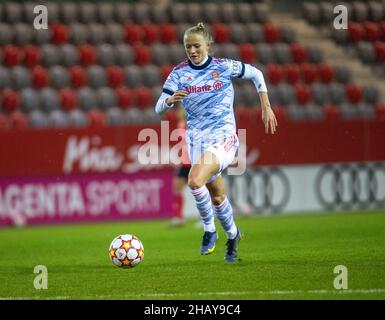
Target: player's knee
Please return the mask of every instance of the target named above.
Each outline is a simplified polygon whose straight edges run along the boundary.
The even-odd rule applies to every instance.
[[[199,177],[189,177],[188,181],[188,185],[190,189],[195,190],[193,189],[198,189],[204,185],[204,181],[203,180],[198,178]]]
[[[213,204],[217,206],[221,204],[222,204],[226,197],[226,195],[225,194],[222,194],[218,195],[213,195],[211,198]]]

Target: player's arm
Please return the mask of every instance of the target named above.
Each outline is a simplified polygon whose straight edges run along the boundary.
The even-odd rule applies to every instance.
[[[179,90],[179,80],[180,76],[174,67],[172,72],[168,76],[164,84],[162,92],[156,104],[155,109],[156,113],[161,114],[173,107],[177,103],[181,102],[184,97],[188,95],[188,92],[183,90]]]
[[[171,108],[175,106],[174,105],[179,103],[182,102],[183,98],[187,96],[188,92],[183,90],[179,90],[173,93],[171,92],[167,92],[163,91],[156,104],[155,109],[156,113],[161,114],[165,112]]]
[[[183,90],[178,90],[172,95],[167,98],[166,98],[165,102],[169,105],[171,104],[173,106],[176,104],[180,105],[180,104],[183,100],[189,93],[187,91]]]
[[[270,126],[271,133],[274,134],[278,125],[276,118],[270,104],[267,92],[259,92],[260,102],[261,100],[262,114],[262,121],[264,122],[265,128],[265,132],[267,133],[269,132],[269,128]]]
[[[261,104],[262,112],[262,120],[265,126],[265,132],[268,133],[270,127],[270,133],[274,134],[278,125],[276,118],[272,109],[270,103],[267,91],[266,83],[265,82],[264,77],[261,71],[253,66],[245,63],[244,68],[244,73],[242,78],[250,79],[254,84],[258,92]]]
[[[167,103],[170,96],[170,93],[166,92],[163,91],[158,100],[155,107],[155,110],[157,114],[162,114],[174,106],[171,104]]]

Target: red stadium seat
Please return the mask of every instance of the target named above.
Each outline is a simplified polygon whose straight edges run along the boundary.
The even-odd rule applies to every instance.
[[[18,111],[14,111],[9,115],[9,119],[11,127],[15,129],[25,129],[29,127],[28,119],[26,115],[23,113]]]
[[[62,44],[67,42],[69,38],[69,31],[67,26],[62,24],[56,23],[55,23],[50,26],[52,34],[52,42],[56,44]]]
[[[128,88],[124,87],[120,87],[116,89],[116,91],[117,101],[120,108],[125,109],[129,108],[129,107],[133,106],[134,99],[133,98],[133,92]]]
[[[310,102],[311,98],[311,92],[309,86],[299,83],[294,86],[294,87],[296,98],[298,103],[302,105],[304,105]]]
[[[335,80],[335,71],[331,66],[326,63],[322,63],[318,65],[318,75],[320,80],[325,83],[329,83]]]
[[[174,25],[172,24],[165,23],[160,25],[161,41],[164,43],[168,44],[176,42],[177,38],[177,31]]]
[[[341,115],[340,108],[337,107],[333,105],[329,104],[328,104],[324,106],[325,121],[326,119],[327,121],[334,120],[339,120]]]
[[[3,109],[8,112],[12,112],[20,108],[20,100],[19,96],[17,92],[11,89],[5,89],[2,94],[3,105]]]
[[[302,63],[306,61],[307,61],[307,50],[302,44],[298,43],[292,43],[291,45],[290,43],[290,48],[292,56],[293,61],[297,63]]]
[[[345,86],[346,95],[350,103],[355,104],[361,102],[363,99],[363,93],[362,88],[357,85],[353,83],[350,83]]]
[[[280,65],[274,64],[268,64],[267,67],[267,74],[268,78],[272,84],[276,84],[282,81],[284,77],[284,73],[282,68]]]
[[[122,68],[115,66],[111,66],[106,69],[106,73],[108,84],[113,87],[121,86],[124,80],[124,73],[122,69]]]
[[[351,42],[356,42],[364,39],[365,37],[365,30],[362,24],[353,21],[349,21],[348,24],[348,37]]]
[[[214,37],[216,43],[220,44],[221,43],[225,43],[229,41],[230,37],[230,33],[228,28],[226,24],[220,23],[216,23],[211,26],[212,28],[213,37]]]
[[[158,41],[160,35],[159,34],[159,27],[155,24],[144,24],[143,26],[144,40],[147,44],[151,44],[157,41]]]
[[[79,52],[80,60],[83,65],[91,65],[96,63],[97,57],[96,51],[95,47],[94,47],[90,45],[86,44],[78,47]]]
[[[300,69],[298,65],[296,64],[288,64],[283,68],[285,68],[286,80],[289,83],[293,84],[297,83],[300,79]]]
[[[39,48],[31,45],[27,45],[23,47],[24,54],[24,58],[23,56],[24,64],[27,65],[29,67],[35,66],[39,64],[40,64],[40,62],[41,56]]]
[[[302,80],[306,83],[311,83],[315,82],[318,78],[318,73],[317,66],[314,64],[308,63],[305,63],[301,64],[301,74]]]
[[[162,81],[163,83],[167,78],[169,74],[170,74],[173,69],[173,66],[171,65],[164,65],[160,67],[161,71],[161,75]]]
[[[81,87],[86,86],[88,82],[87,75],[86,71],[82,67],[78,66],[74,66],[70,68],[69,69],[70,80],[72,85],[73,86],[77,88]]]
[[[10,44],[8,44],[4,46],[3,51],[3,59],[6,65],[10,66],[14,66],[20,63],[21,57],[22,56],[19,48]]]
[[[239,47],[239,55],[242,61],[243,61],[250,64],[256,61],[256,48],[254,45],[250,44],[240,44]]]
[[[271,23],[265,23],[263,27],[265,41],[269,43],[273,43],[277,42],[280,38],[280,32],[279,28],[275,25]]]
[[[97,128],[103,127],[105,126],[107,122],[106,121],[105,113],[101,111],[95,109],[90,111],[87,114],[87,116],[89,120],[90,127]]]
[[[62,109],[66,111],[69,111],[75,109],[78,105],[78,100],[76,92],[74,90],[66,88],[59,90],[59,96],[61,104]]]
[[[151,52],[150,47],[141,44],[137,44],[133,46],[133,47],[135,58],[135,63],[137,63],[139,65],[149,64],[151,61]]]
[[[366,39],[371,42],[373,42],[381,39],[381,26],[377,23],[369,21],[367,21],[363,23],[363,26],[365,30],[366,35]]]
[[[138,42],[143,41],[144,37],[145,36],[144,31],[139,25],[130,23],[128,23],[124,25],[125,40],[130,43],[134,43]]]
[[[153,106],[153,100],[152,93],[150,89],[146,87],[140,87],[133,90],[133,94],[135,98],[137,106],[143,109]]]
[[[40,66],[36,66],[31,69],[32,81],[33,85],[37,88],[41,88],[46,87],[49,83],[49,75],[48,71],[44,68]]]
[[[381,63],[385,62],[385,42],[376,41],[374,44],[375,54],[376,52],[376,58],[377,62]]]

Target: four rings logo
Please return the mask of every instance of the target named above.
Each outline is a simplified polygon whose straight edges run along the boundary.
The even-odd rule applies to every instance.
[[[297,168],[261,167],[251,170],[240,176],[232,175],[224,176],[228,195],[235,208],[242,212],[273,213],[302,210],[301,208],[308,210],[326,210],[330,211],[349,210],[369,210],[385,208],[385,162],[368,162],[362,163],[330,164],[322,166],[312,166],[304,168]],[[305,189],[308,197],[303,199]]]
[[[385,167],[381,164],[360,163],[362,164],[356,164],[328,165],[323,167],[319,172],[316,178],[316,196],[325,209],[330,210],[339,210],[337,209],[347,210],[355,208],[362,209],[383,208],[385,205],[385,188],[380,182],[385,180]]]
[[[260,168],[246,172],[244,175],[238,176],[226,176],[228,187],[228,195],[233,203],[238,207],[242,207],[242,204],[247,203],[251,205],[256,212],[268,212],[277,213],[282,211],[289,201],[291,193],[291,189],[289,180],[285,173],[278,167],[272,167],[270,168]]]

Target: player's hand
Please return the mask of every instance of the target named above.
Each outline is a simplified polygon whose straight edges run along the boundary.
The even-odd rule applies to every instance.
[[[265,128],[265,132],[268,133],[270,127],[270,131],[273,135],[274,134],[278,125],[276,118],[273,111],[270,106],[266,107],[263,107],[262,110],[262,119],[264,123]]]
[[[166,103],[170,105],[175,103],[180,102],[189,94],[187,91],[183,90],[178,90],[171,96],[166,99]]]

